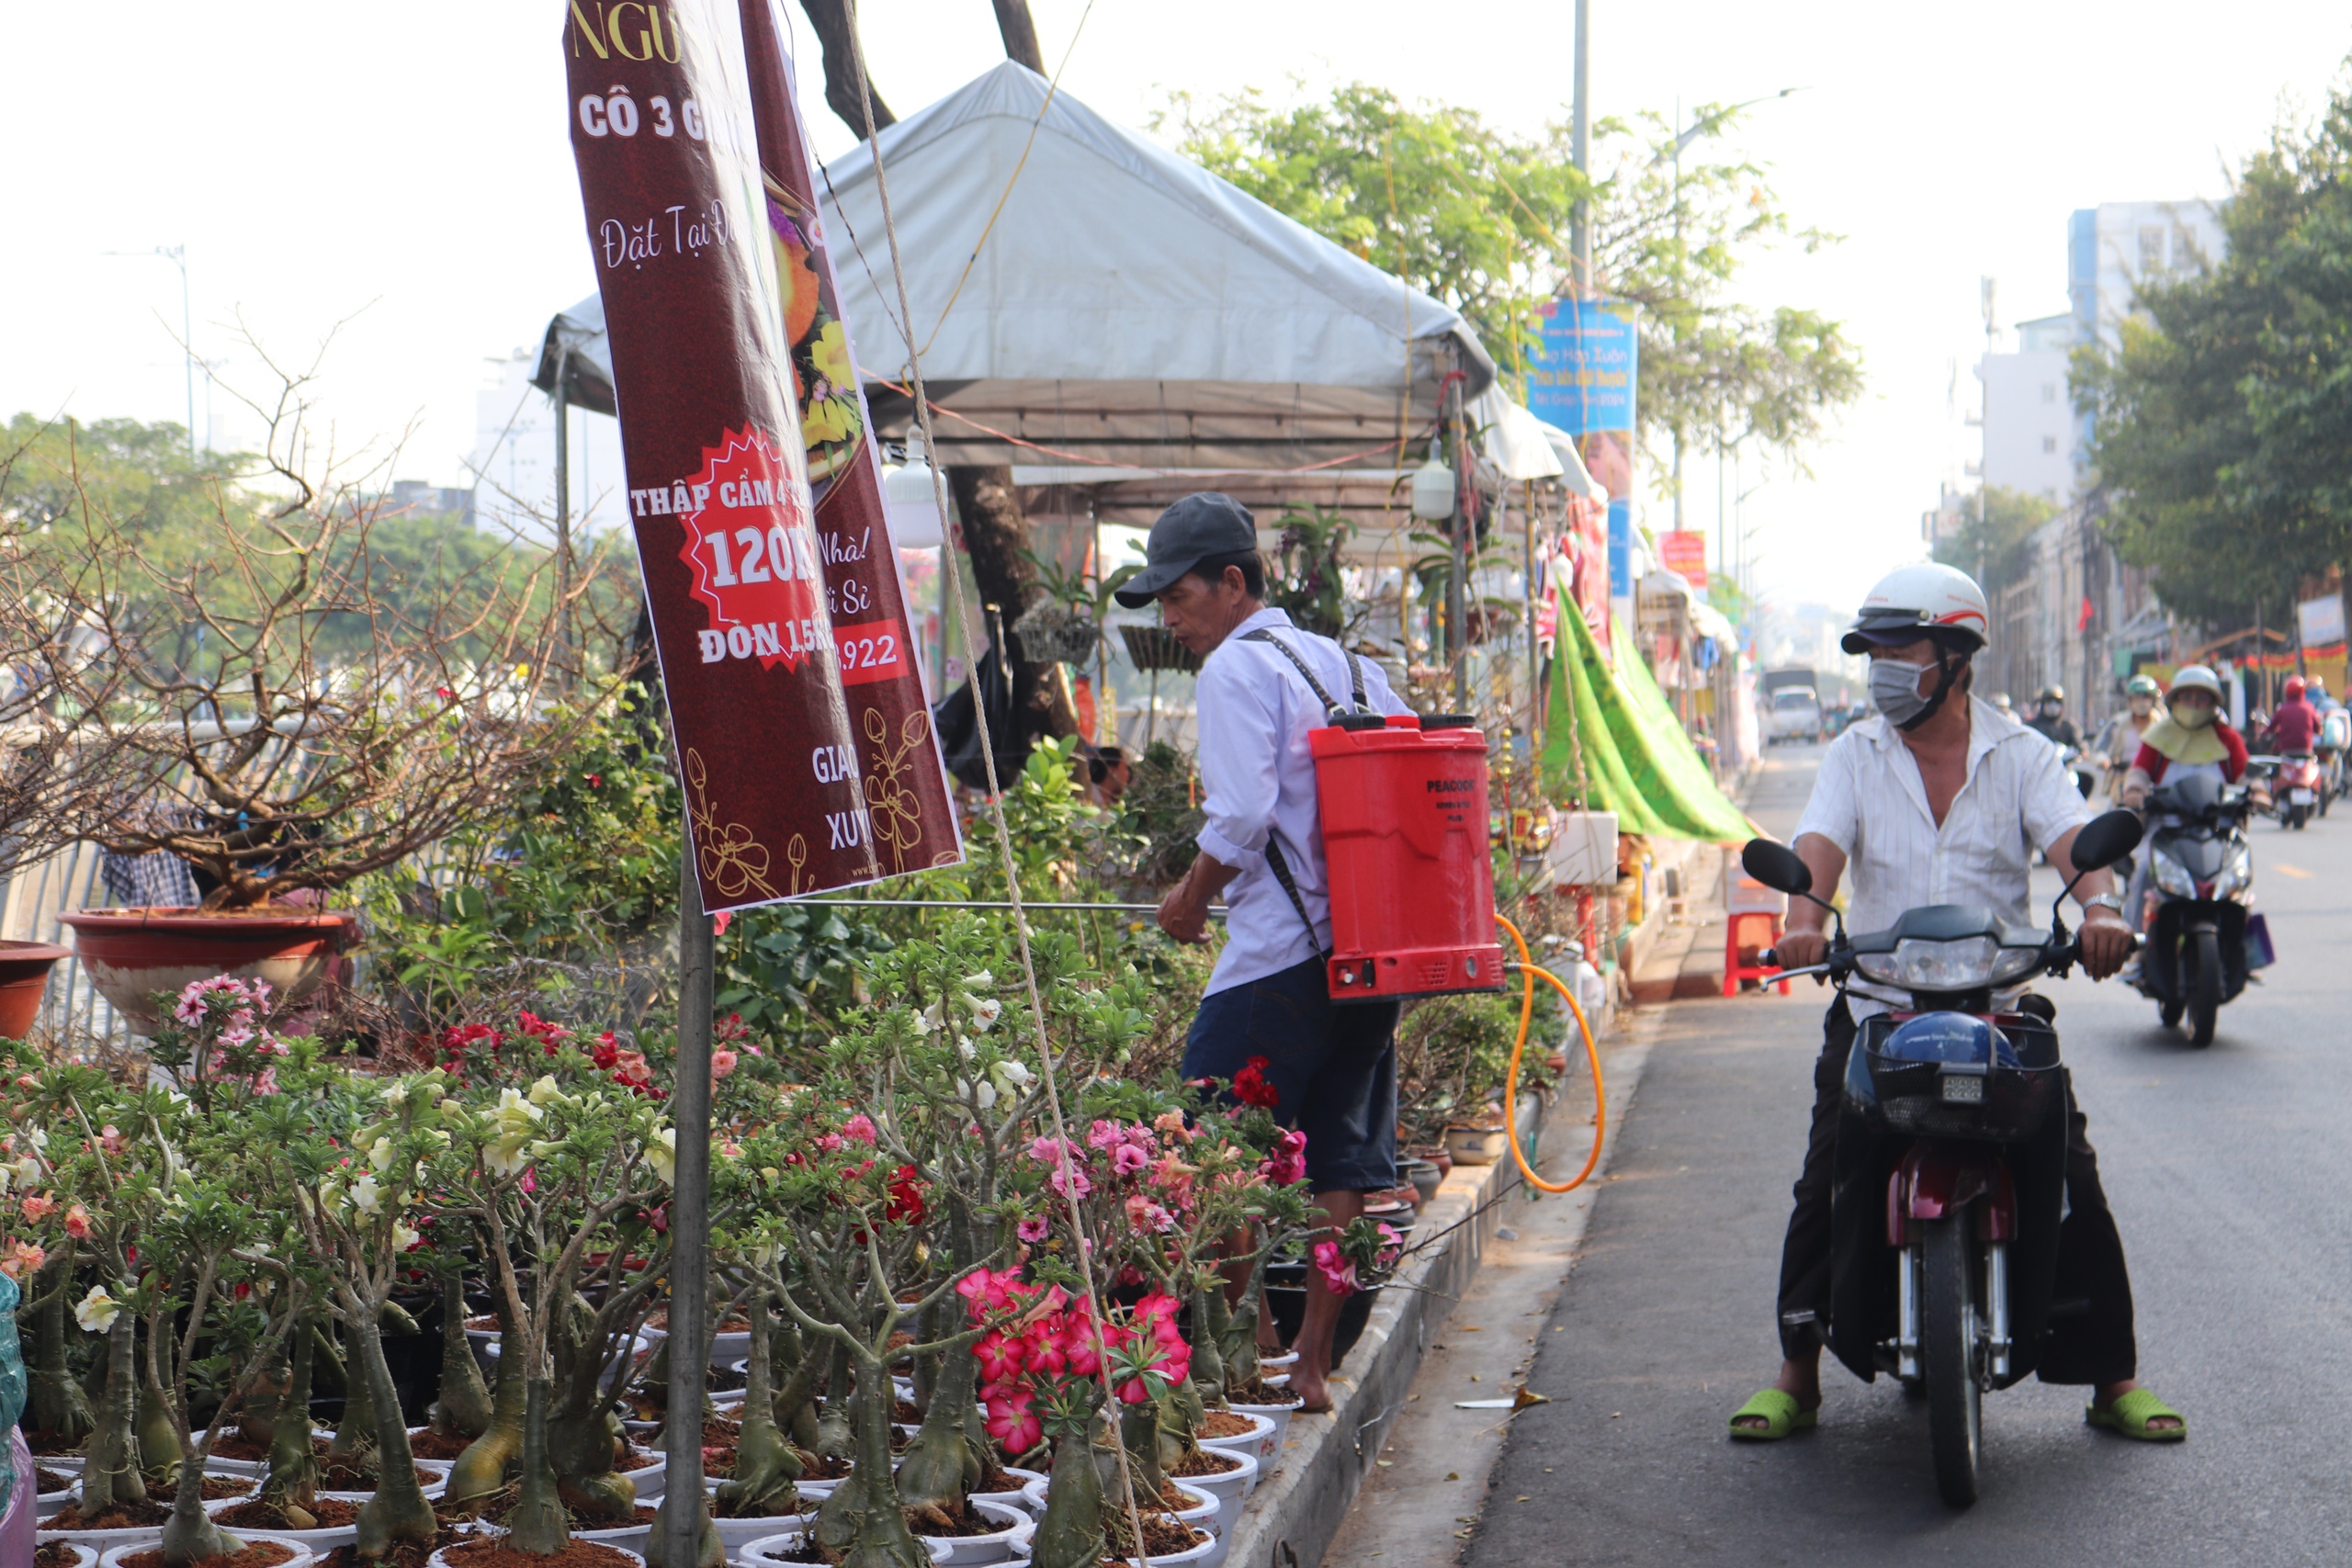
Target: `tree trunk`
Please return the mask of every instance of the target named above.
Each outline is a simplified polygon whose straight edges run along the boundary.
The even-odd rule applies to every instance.
[[[877,1359],[861,1366],[850,1408],[856,1433],[856,1451],[850,1473],[820,1506],[813,1533],[817,1544],[828,1553],[842,1553],[839,1568],[927,1568],[930,1555],[910,1530],[892,1474],[890,1443],[895,1392],[885,1363]]]
[[[709,1493],[706,1490],[697,1492],[695,1500],[700,1515],[695,1562],[691,1568],[725,1568],[727,1558],[725,1544],[719,1534],[709,1507]],[[669,1512],[673,1506],[685,1506],[680,1493],[675,1488],[666,1488],[648,1540],[642,1550],[649,1568],[665,1568]]]
[[[546,1557],[562,1551],[571,1540],[548,1446],[551,1379],[532,1374],[527,1379],[522,1473],[518,1499],[504,1521],[510,1532],[509,1542],[515,1550]]]
[[[1047,1503],[1033,1540],[1033,1568],[1098,1568],[1108,1551],[1104,1529],[1105,1506],[1101,1473],[1095,1461],[1091,1424],[1087,1431],[1057,1438],[1047,1491]]]
[[[833,1340],[828,1358],[824,1407],[820,1418],[815,1450],[819,1458],[846,1460],[853,1458],[856,1439],[852,1425],[852,1402],[850,1398],[850,1357],[847,1348]]]
[[[1023,554],[1034,547],[1009,467],[956,466],[946,468],[981,604],[1000,605],[1010,648],[1000,649],[1012,680],[1015,728],[1024,737],[1073,735],[1079,732],[1075,707],[1064,694],[1054,664],[1032,662],[1009,630],[1033,604],[1038,592],[1035,569]]]
[[[1200,1391],[1199,1399],[1222,1401],[1227,1377],[1224,1345],[1232,1325],[1222,1281],[1212,1287],[1196,1287],[1192,1294],[1193,1353],[1190,1382]]]
[[[378,1490],[358,1514],[356,1556],[380,1559],[397,1544],[406,1543],[431,1551],[438,1525],[432,1505],[423,1497],[397,1395],[382,1350],[378,1303],[370,1303],[351,1325],[351,1399],[364,1393],[376,1417],[375,1443],[378,1461]]]
[[[461,1277],[453,1272],[445,1282],[443,1304],[443,1352],[439,1392],[429,1416],[432,1428],[436,1434],[479,1438],[488,1428],[494,1414],[491,1394],[473,1354],[468,1334]]]
[[[1139,1506],[1160,1506],[1166,1483],[1159,1403],[1148,1400],[1137,1404],[1121,1404],[1119,1417],[1120,1434],[1128,1453],[1128,1467]]]
[[[138,1373],[135,1364],[135,1322],[128,1309],[119,1313],[107,1335],[104,1393],[87,1450],[82,1482],[81,1506],[84,1517],[94,1516],[111,1505],[142,1502],[146,1494],[137,1462],[135,1421]]]
[[[350,1369],[357,1375],[348,1376],[344,1408],[326,1454],[330,1464],[345,1463],[366,1470],[377,1458],[378,1425],[370,1382],[360,1368]],[[356,1333],[346,1338],[346,1349],[356,1358]]]
[[[1035,24],[1026,0],[992,0],[1006,56],[1041,75],[1046,74]]]
[[[491,1418],[487,1429],[463,1450],[452,1468],[444,1495],[444,1506],[452,1509],[490,1496],[504,1487],[507,1472],[518,1463],[523,1450],[526,1396],[526,1362],[520,1328],[513,1323],[502,1292],[493,1305],[501,1324],[501,1352]]]
[[[316,1500],[318,1468],[308,1416],[317,1325],[307,1318],[296,1325],[290,1338],[287,1393],[273,1427],[267,1473],[261,1492],[264,1498],[283,1507],[289,1505],[310,1509]]]
[[[159,1329],[167,1335],[171,1325],[168,1317],[161,1325],[150,1325],[151,1352],[138,1357],[139,1386],[137,1404],[138,1443],[141,1470],[148,1476],[168,1484],[175,1481],[186,1455],[174,1425],[172,1407],[160,1384],[151,1338]]]
[[[947,1351],[923,1425],[906,1452],[896,1480],[901,1502],[909,1508],[936,1507],[955,1518],[961,1518],[967,1495],[982,1475],[982,1456],[975,1437],[978,1362],[967,1348],[959,1347]]]
[[[802,8],[808,16],[820,45],[825,83],[825,102],[861,141],[866,136],[866,124],[860,95],[856,57],[851,40],[852,21],[846,0],[802,0]],[[897,120],[868,76],[865,83],[866,101],[870,106],[876,130],[890,127]]]
[[[801,1512],[797,1484],[803,1466],[775,1422],[767,1292],[755,1289],[745,1307],[752,1325],[746,1396],[737,1442],[736,1475],[718,1488],[718,1502],[732,1517],[792,1515]]]
[[[815,1451],[819,1421],[811,1400],[825,1366],[822,1359],[808,1348],[796,1325],[786,1319],[781,1322],[774,1337],[775,1368],[790,1370],[771,1371],[781,1380],[773,1404],[775,1419],[798,1447]]]
[[[202,1560],[243,1551],[245,1543],[239,1538],[219,1529],[203,1507],[203,1467],[199,1464],[182,1464],[177,1482],[171,1517],[164,1529],[160,1541],[164,1568],[185,1568]]]
[[[80,1444],[96,1425],[88,1397],[69,1373],[66,1347],[67,1292],[73,1278],[73,1254],[69,1248],[45,1268],[37,1279],[47,1278],[50,1287],[32,1314],[29,1402],[31,1418],[28,1429],[62,1444]]]
[[[626,1430],[616,1426],[603,1382],[610,1348],[607,1337],[595,1333],[594,1315],[576,1295],[567,1294],[550,1326],[554,1382],[547,1420],[546,1452],[563,1504],[583,1517],[624,1523],[632,1517],[636,1501],[635,1485],[616,1471],[616,1462],[626,1449]]]

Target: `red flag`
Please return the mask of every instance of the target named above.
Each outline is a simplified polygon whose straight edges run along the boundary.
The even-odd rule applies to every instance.
[[[810,447],[819,451],[830,496],[861,472],[879,496],[861,401],[855,428],[826,440],[846,412],[830,386],[796,389],[795,359],[817,290],[781,287],[776,268],[799,265],[773,225],[759,164],[741,22],[732,7],[697,0],[610,6],[583,1],[566,9],[568,112],[611,349],[633,528],[675,735],[705,907],[715,912],[858,883],[960,855],[927,714],[910,738],[922,701],[894,560],[876,502],[871,537],[851,535],[811,491]],[[853,704],[849,691],[891,693]]]
[[[2078,635],[2088,628],[2094,617],[2094,607],[2091,600],[2086,594],[2081,601],[2075,630]]]

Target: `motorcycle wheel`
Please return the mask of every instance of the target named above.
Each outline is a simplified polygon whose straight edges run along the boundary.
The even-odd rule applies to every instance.
[[[2195,974],[2189,984],[2189,1012],[2194,1046],[2208,1047],[2213,1039],[2218,1011],[2222,1000],[2222,976],[2218,934],[2205,931],[2195,937]]]
[[[1920,1305],[1921,1365],[1928,1403],[1931,1453],[1939,1494],[1952,1506],[1967,1506],[1977,1499],[1982,1436],[1975,1274],[1969,1212],[1925,1223],[1922,1262],[1923,1286]]]

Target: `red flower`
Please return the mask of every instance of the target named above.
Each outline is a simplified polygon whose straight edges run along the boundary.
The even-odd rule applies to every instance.
[[[888,1185],[890,1201],[886,1210],[885,1219],[910,1224],[920,1224],[927,1213],[923,1187],[917,1179],[918,1168],[910,1164],[899,1167]]]
[[[997,1329],[989,1333],[974,1345],[973,1353],[984,1379],[992,1383],[1009,1382],[1020,1376],[1025,1369],[1024,1340]]]
[[[1265,1077],[1265,1070],[1271,1064],[1265,1056],[1252,1056],[1232,1078],[1233,1096],[1244,1104],[1272,1110],[1279,1102],[1279,1090]]]

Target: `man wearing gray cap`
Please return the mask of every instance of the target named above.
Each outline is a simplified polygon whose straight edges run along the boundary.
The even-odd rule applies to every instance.
[[[1196,682],[1197,760],[1204,792],[1199,856],[1159,907],[1160,927],[1181,942],[1205,942],[1209,904],[1221,893],[1227,903],[1227,938],[1188,1037],[1182,1076],[1232,1080],[1246,1074],[1250,1095],[1270,1094],[1277,1121],[1306,1133],[1305,1159],[1313,1199],[1335,1230],[1362,1214],[1363,1194],[1396,1186],[1395,1001],[1332,1003],[1324,969],[1329,943],[1328,886],[1308,735],[1338,706],[1405,713],[1380,668],[1293,624],[1285,612],[1264,604],[1264,570],[1250,512],[1221,492],[1182,497],[1152,526],[1146,569],[1116,592],[1121,604],[1135,609],[1156,600],[1175,639],[1204,660]],[[1292,1383],[1309,1412],[1329,1408],[1326,1383],[1339,1300],[1312,1269]]]

